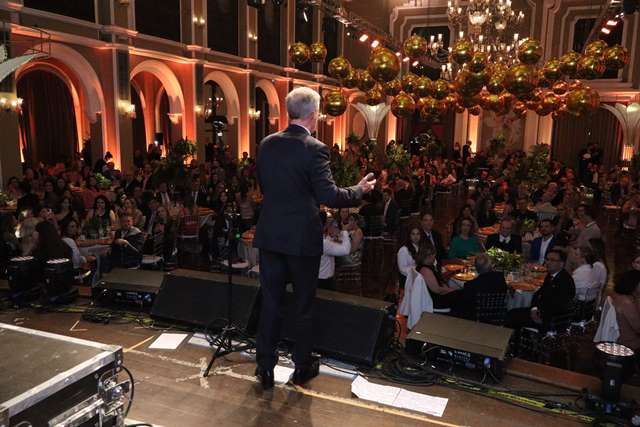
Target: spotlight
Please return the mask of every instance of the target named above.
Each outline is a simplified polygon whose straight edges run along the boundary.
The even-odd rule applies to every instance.
[[[403,60],[403,62],[407,62],[411,59],[408,57],[404,57]]]
[[[374,49],[379,46],[380,42],[378,40],[374,40],[371,44],[371,48],[375,48]]]
[[[412,64],[413,67],[416,67],[419,63],[418,59],[417,61],[416,59]]]
[[[608,35],[611,33],[611,30],[605,27],[603,27],[602,29],[601,27],[601,32]]]
[[[615,26],[619,23],[618,22],[617,20],[611,20],[611,19],[607,21],[606,25],[609,26]]]
[[[399,52],[399,51],[394,54],[398,57],[400,57],[402,55],[401,52]]]
[[[602,378],[602,398],[606,401],[612,403],[617,403],[620,399],[620,393],[624,378],[628,378],[634,366],[634,351],[623,345],[611,342],[604,342],[596,344],[597,355],[599,359],[602,370],[601,374]]]
[[[302,14],[304,21],[308,23],[309,21],[306,9],[307,8],[303,9]]]
[[[359,37],[359,41],[362,42],[363,42],[367,41],[369,37],[367,33],[363,34]]]

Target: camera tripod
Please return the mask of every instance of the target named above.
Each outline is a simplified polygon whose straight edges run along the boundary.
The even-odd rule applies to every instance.
[[[218,335],[212,340],[210,344],[212,348],[216,348],[202,377],[208,377],[211,369],[216,359],[235,352],[241,352],[255,347],[255,343],[247,337],[243,329],[233,323],[232,315],[233,297],[232,258],[233,250],[232,252],[233,243],[238,241],[238,235],[237,220],[239,215],[234,212],[229,214],[225,214],[225,220],[229,221],[230,226],[227,232],[228,251],[227,256],[227,310],[226,323],[223,327]],[[234,345],[233,340],[234,337],[241,337],[247,344]]]

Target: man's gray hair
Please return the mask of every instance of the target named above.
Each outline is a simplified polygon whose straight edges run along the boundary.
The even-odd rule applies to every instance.
[[[320,95],[313,89],[306,87],[300,87],[291,91],[286,98],[286,103],[288,114],[290,119],[304,119],[308,117],[313,113],[319,110],[320,102]]]
[[[478,274],[482,274],[491,271],[493,267],[491,259],[486,253],[481,253],[476,256],[475,262],[475,266]]]

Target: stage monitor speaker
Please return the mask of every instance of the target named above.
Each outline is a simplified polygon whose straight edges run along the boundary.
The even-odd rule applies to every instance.
[[[227,317],[228,298],[227,275],[189,270],[178,269],[166,274],[151,310],[151,317],[168,320],[203,328],[215,327],[219,328],[224,325],[224,321]],[[234,324],[244,329],[251,334],[255,332],[257,317],[256,303],[259,287],[256,281],[240,276],[233,276],[232,295],[232,319]]]
[[[387,348],[394,334],[395,322],[393,316],[389,311],[390,303],[382,301],[319,289],[316,298],[313,310],[313,324],[314,350],[320,354],[330,356],[340,360],[372,366],[380,350]],[[290,342],[294,341],[294,319],[292,309],[293,303],[293,293],[287,293],[287,309],[286,320],[283,330],[283,338]]]
[[[100,281],[92,288],[92,295],[95,302],[100,305],[110,306],[131,305],[143,310],[148,311],[151,307],[164,279],[164,273],[159,271],[137,270],[115,268],[108,273],[103,274]]]
[[[423,313],[419,321],[407,336],[406,343],[407,352],[418,356],[426,354],[430,360],[437,360],[455,364],[474,370],[490,369],[498,376],[502,375],[503,363],[507,353],[510,339],[513,333],[512,329],[444,315],[428,313]]]

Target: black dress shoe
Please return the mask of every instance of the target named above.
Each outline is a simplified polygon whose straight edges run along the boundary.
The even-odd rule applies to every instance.
[[[296,385],[302,385],[315,377],[319,375],[319,366],[320,364],[318,359],[314,359],[309,366],[299,367],[301,368],[296,367],[292,377],[292,382]]]
[[[271,390],[274,386],[274,369],[265,369],[258,366],[255,372],[256,377],[260,380],[263,390]]]

